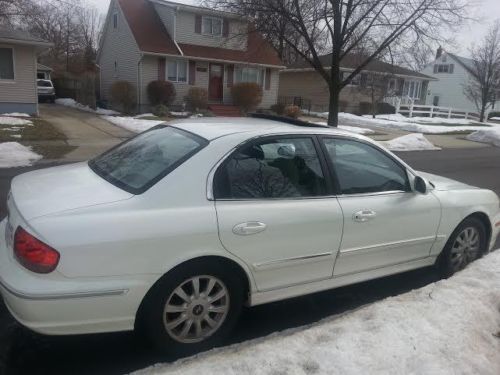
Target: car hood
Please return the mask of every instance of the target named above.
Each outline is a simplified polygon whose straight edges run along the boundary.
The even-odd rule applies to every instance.
[[[134,196],[116,187],[100,177],[92,171],[86,162],[44,169],[26,173],[18,176],[13,179],[11,187],[11,195],[17,208],[25,220],[69,210],[129,199]]]
[[[455,180],[440,176],[424,172],[418,171],[418,175],[424,178],[433,184],[435,189],[436,190],[440,191],[455,190],[478,189],[477,188]]]

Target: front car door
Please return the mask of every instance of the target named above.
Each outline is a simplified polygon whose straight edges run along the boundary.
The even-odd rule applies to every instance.
[[[341,240],[343,221],[342,213],[337,199],[331,197],[332,190],[325,161],[318,156],[319,146],[317,139],[312,136],[285,136],[265,137],[241,146],[221,164],[214,176],[214,188],[220,240],[225,248],[248,264],[252,271],[258,290],[263,291],[331,278],[334,262]]]
[[[344,214],[344,230],[342,242],[334,270],[334,277],[410,262],[428,257],[432,246],[435,241],[441,213],[439,201],[433,194],[420,194],[413,191],[408,173],[405,167],[389,154],[375,146],[363,141],[339,137],[326,137],[321,140],[337,183],[338,199]]]

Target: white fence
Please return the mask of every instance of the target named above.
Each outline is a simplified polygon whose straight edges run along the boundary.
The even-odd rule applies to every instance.
[[[479,121],[480,117],[479,113],[456,109],[448,107],[443,107],[427,105],[411,104],[409,105],[400,105],[396,107],[396,112],[411,118],[412,117],[429,117],[431,118],[435,117],[451,119],[468,119],[472,120]]]

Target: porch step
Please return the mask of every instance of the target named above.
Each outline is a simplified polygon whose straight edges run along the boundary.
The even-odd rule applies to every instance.
[[[235,106],[229,105],[214,104],[210,104],[208,107],[210,111],[212,111],[216,116],[225,117],[241,117],[241,112],[239,108]]]

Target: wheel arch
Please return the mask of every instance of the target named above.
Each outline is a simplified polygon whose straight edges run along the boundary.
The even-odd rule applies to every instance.
[[[475,218],[479,220],[484,226],[486,233],[486,238],[487,236],[486,243],[488,244],[488,248],[489,248],[489,244],[491,240],[492,232],[493,231],[492,224],[489,217],[486,213],[479,211],[478,211],[471,214],[470,214],[465,218],[462,221],[459,225],[464,221],[470,218]],[[488,252],[488,249],[485,251]]]
[[[139,318],[143,311],[149,297],[154,289],[160,282],[164,278],[170,273],[182,267],[187,267],[191,264],[202,262],[216,262],[224,265],[237,274],[241,279],[244,288],[243,292],[245,297],[245,301],[248,302],[252,287],[252,278],[244,267],[237,262],[229,258],[218,255],[205,255],[186,260],[178,264],[160,277],[152,284],[143,298],[137,310],[135,320],[135,329],[140,319]]]

